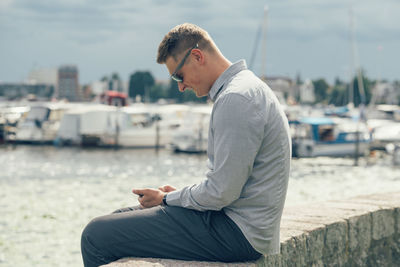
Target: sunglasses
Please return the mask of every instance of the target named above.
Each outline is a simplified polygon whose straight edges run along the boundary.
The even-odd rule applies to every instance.
[[[193,49],[198,48],[198,44],[196,44],[187,52],[182,60],[177,67],[174,72],[171,76],[172,79],[179,83],[182,83],[184,78],[176,73],[182,68],[185,63],[186,60],[190,54]]]

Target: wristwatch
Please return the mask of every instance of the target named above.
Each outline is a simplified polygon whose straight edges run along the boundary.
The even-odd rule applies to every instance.
[[[167,194],[165,194],[162,200],[163,204],[166,206],[168,206],[166,199],[167,198]]]

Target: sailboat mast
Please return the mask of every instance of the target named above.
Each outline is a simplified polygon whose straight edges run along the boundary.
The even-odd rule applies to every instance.
[[[268,10],[268,6],[264,6],[264,17],[262,30],[263,34],[263,38],[262,53],[262,69],[261,74],[260,76],[265,78],[266,80],[266,55],[267,35],[267,20]]]
[[[351,64],[349,72],[349,79],[350,77],[349,86],[349,94],[348,105],[352,107],[354,107],[354,70],[356,69],[355,64],[355,50],[354,29],[354,25],[352,8],[350,6],[349,13],[349,20],[350,26],[349,37],[351,46],[350,47],[351,60]]]
[[[359,62],[358,52],[356,44],[355,36],[354,17],[353,12],[351,7],[349,12],[350,16],[350,36],[351,40],[352,68],[353,71],[356,70],[358,86],[358,91],[361,97],[360,102],[361,103],[365,105],[366,101],[364,86],[362,77],[362,73],[361,68]],[[354,92],[353,94],[354,87],[353,76],[354,72],[352,72],[352,74],[350,84],[351,85],[349,95],[350,98],[348,102],[354,104]]]
[[[358,92],[360,96],[359,114],[359,118],[357,122],[356,135],[356,140],[354,158],[355,162],[354,163],[355,166],[358,166],[359,153],[360,145],[360,133],[359,129],[360,123],[364,118],[365,93],[364,88],[362,77],[361,69],[360,67],[355,38],[354,19],[352,8],[350,8],[350,24],[351,36],[352,54],[352,58],[353,66],[352,70],[356,69],[357,75],[358,88]],[[353,77],[351,77],[351,84],[350,91],[354,91],[353,86],[354,86]],[[354,105],[354,98],[353,103]]]

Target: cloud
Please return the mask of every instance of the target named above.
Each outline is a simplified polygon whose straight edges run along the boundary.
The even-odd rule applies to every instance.
[[[12,3],[15,1],[13,0],[4,0],[0,1],[0,8],[7,8],[12,5]]]
[[[11,29],[20,32],[39,29],[46,34],[61,32],[67,36],[67,39],[71,37],[78,37],[79,39],[86,40],[84,43],[88,43],[87,39],[94,38],[94,41],[101,38],[111,38],[128,29],[132,25],[130,18],[140,16],[140,9],[133,6],[129,6],[123,1],[113,1],[116,5],[110,5],[111,1],[88,2],[76,1],[60,1],[36,0],[34,1],[22,1],[14,2],[12,6],[8,8],[7,12],[3,12],[3,19],[10,25],[9,30]],[[99,2],[109,3],[99,5]]]
[[[127,56],[138,65],[150,67],[154,65],[154,58],[158,44],[166,33],[175,25],[185,22],[190,22],[200,25],[210,33],[227,57],[232,59],[247,58],[251,55],[257,30],[263,19],[264,5],[268,3],[268,51],[273,51],[274,55],[269,57],[269,66],[280,66],[287,69],[294,68],[293,58],[311,58],[325,53],[324,48],[329,45],[335,48],[348,46],[350,29],[349,8],[352,3],[357,41],[361,46],[367,43],[374,47],[376,42],[388,48],[400,42],[400,29],[397,22],[400,11],[400,2],[396,0],[377,1],[373,0],[354,1],[344,0],[327,0],[323,1],[307,0],[254,0],[250,1],[236,0],[173,0],[169,1],[161,0],[57,0],[0,0],[0,34],[2,38],[0,45],[0,55],[7,63],[0,63],[0,76],[13,75],[12,73],[4,74],[8,67],[18,57],[19,63],[46,60],[50,62],[61,61],[63,57],[88,67],[97,57],[109,54],[115,67],[123,66],[125,72],[131,72],[125,61]],[[29,44],[29,49],[23,49],[21,44]],[[63,51],[63,55],[57,55],[57,51]],[[297,70],[286,70],[292,74]],[[105,61],[96,64],[109,64]],[[50,58],[48,51],[52,51]]]
[[[27,26],[36,27],[47,32],[65,32],[68,37],[75,37],[84,44],[90,44],[90,35],[94,40],[118,38],[118,35],[136,31],[143,33],[147,31],[156,31],[157,33],[167,25],[171,27],[176,24],[188,21],[196,23],[212,31],[237,29],[238,30],[256,31],[257,27],[261,23],[265,1],[259,0],[249,2],[236,0],[227,1],[195,0],[189,2],[185,0],[166,1],[156,0],[149,1],[143,0],[130,1],[126,0],[91,0],[87,1],[73,0],[63,1],[41,0],[30,1],[26,0],[14,1],[8,0],[3,19],[7,22],[15,21],[16,25],[13,30],[23,31]],[[282,38],[288,40],[306,41],[318,38],[323,38],[327,35],[335,35],[343,39],[348,38],[349,27],[349,1],[342,0],[317,2],[312,0],[282,1],[268,1],[269,8],[268,17],[269,33],[276,38]],[[399,29],[396,22],[397,14],[400,10],[400,4],[394,0],[388,0],[382,3],[372,0],[365,0],[361,3],[353,4],[354,15],[358,34],[364,40],[382,39],[382,33],[392,35],[399,33]]]
[[[400,10],[400,2],[394,0],[382,1],[366,0],[352,4],[351,1],[345,1],[341,0],[333,1],[318,1],[300,0],[295,4],[291,1],[271,2],[269,13],[270,31],[281,38],[307,41],[319,38],[324,38],[328,35],[335,35],[343,40],[348,39],[350,28],[350,9],[353,9],[353,17],[355,28],[362,41],[368,41],[380,38],[382,32],[391,36],[399,35],[400,30],[398,26],[397,17]]]

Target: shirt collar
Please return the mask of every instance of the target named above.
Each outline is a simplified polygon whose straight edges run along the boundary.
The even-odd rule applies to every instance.
[[[246,70],[247,68],[245,60],[239,60],[226,69],[218,78],[214,83],[211,88],[209,92],[209,97],[214,103],[219,93],[226,83],[230,81],[231,78],[238,73],[243,70]]]

